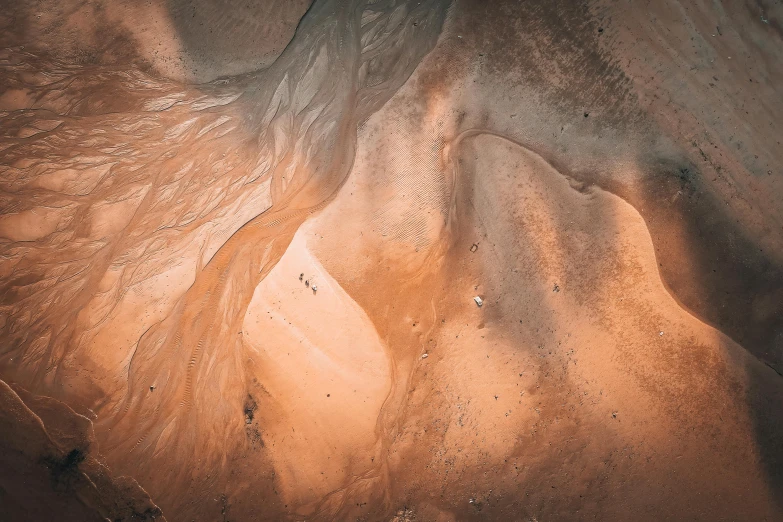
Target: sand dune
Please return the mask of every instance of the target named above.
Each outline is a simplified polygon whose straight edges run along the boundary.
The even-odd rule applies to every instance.
[[[773,417],[782,397],[778,376],[735,343],[683,309],[662,284],[651,236],[640,213],[614,195],[565,176],[516,138],[478,127],[459,132],[451,110],[460,100],[443,100],[411,110],[411,100],[419,94],[420,73],[368,123],[360,137],[354,176],[335,202],[313,222],[316,230],[332,236],[331,241],[313,242],[318,255],[374,320],[401,370],[396,385],[405,389],[388,430],[390,440],[388,482],[381,488],[402,499],[424,519],[553,519],[774,518],[778,516],[775,485],[767,482],[765,449],[757,440],[755,416]],[[399,176],[420,180],[419,191],[426,191],[440,171],[453,181],[450,190],[427,206],[415,201],[418,216],[440,215],[422,236],[435,238],[424,248],[416,236],[388,238],[378,219],[394,220],[398,231],[411,216],[410,193],[401,190],[389,200],[383,186],[400,186]],[[423,161],[411,169],[385,169],[378,162],[391,143],[398,147],[396,121],[418,121],[418,127],[401,132],[422,148],[440,150],[440,170]],[[333,237],[339,218],[354,216],[346,236],[357,241]],[[361,272],[345,270],[345,256],[358,260]],[[693,501],[693,490],[710,499],[709,505]],[[479,310],[471,299],[478,293],[485,303]]]
[[[779,131],[780,8],[766,2],[532,2],[318,0],[314,2],[103,2],[12,5],[2,14],[0,111],[0,443],[3,447],[0,497],[9,520],[203,520],[776,520],[783,517],[783,382],[781,378],[783,263]]]

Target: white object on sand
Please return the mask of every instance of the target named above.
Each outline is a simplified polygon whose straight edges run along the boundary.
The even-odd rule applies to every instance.
[[[483,303],[483,301],[480,296],[475,296],[473,299],[476,304],[478,307],[482,307]]]

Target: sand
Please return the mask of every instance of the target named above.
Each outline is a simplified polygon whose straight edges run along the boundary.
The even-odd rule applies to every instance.
[[[267,67],[280,55],[292,37],[299,21],[311,2],[304,0],[273,2],[266,0],[223,0],[217,3],[203,0],[150,0],[143,2],[132,0],[35,0],[26,3],[6,2],[0,20],[2,47],[24,46],[27,51],[87,67],[98,65],[126,67],[130,65],[168,78],[191,83],[204,83],[223,77],[245,74]]]
[[[62,24],[40,5],[8,9],[2,23],[26,22],[3,36],[0,306],[2,400],[0,434],[8,473],[0,473],[0,498],[9,499],[11,520],[36,520],[56,512],[62,520],[565,520],[776,520],[783,517],[783,366],[783,232],[779,103],[780,8],[770,4],[690,2],[402,2],[228,3],[223,8],[183,2],[141,4],[116,1],[60,4]]]

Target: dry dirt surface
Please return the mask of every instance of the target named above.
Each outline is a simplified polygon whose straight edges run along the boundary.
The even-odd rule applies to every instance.
[[[328,0],[277,2],[265,0],[40,0],[0,3],[0,340],[0,520],[334,521],[777,521],[783,519],[783,6],[779,0],[452,0]]]

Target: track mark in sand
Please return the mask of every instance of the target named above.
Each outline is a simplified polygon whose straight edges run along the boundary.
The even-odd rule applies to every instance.
[[[132,448],[131,451],[133,451],[146,439],[147,435],[146,432],[142,437],[138,439],[138,440]]]
[[[193,372],[204,346],[206,339],[209,339],[214,327],[214,320],[218,317],[216,313],[218,305],[219,296],[223,293],[228,276],[228,272],[226,263],[222,262],[225,256],[221,256],[217,261],[222,269],[217,279],[216,290],[214,294],[209,290],[204,293],[205,297],[204,301],[208,303],[205,310],[208,318],[214,318],[210,322],[205,333],[200,336],[195,348],[191,352],[191,356],[186,368],[185,385],[183,394],[180,403],[180,408],[185,408],[189,411],[192,403],[193,381]]]
[[[191,354],[191,358],[186,369],[186,374],[184,392],[182,399],[180,403],[180,407],[189,407],[191,403],[193,376],[193,368],[203,347],[204,341],[204,337],[198,341],[196,348]]]

